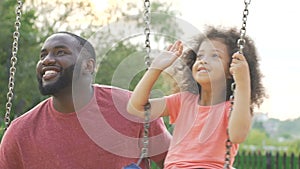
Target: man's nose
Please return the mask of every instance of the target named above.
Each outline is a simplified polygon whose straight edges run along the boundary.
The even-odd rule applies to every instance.
[[[46,55],[42,61],[42,64],[45,65],[53,65],[56,61],[55,57],[50,53],[48,53],[47,56]]]

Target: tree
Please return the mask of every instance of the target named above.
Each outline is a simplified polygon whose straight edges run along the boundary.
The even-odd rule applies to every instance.
[[[265,141],[267,138],[267,134],[264,132],[260,130],[254,129],[252,129],[249,134],[246,140],[243,144],[249,144],[258,146],[262,146]]]
[[[292,153],[299,154],[300,152],[300,140],[295,140],[291,142],[289,146],[289,152],[294,152]]]
[[[38,31],[34,23],[35,16],[34,15],[34,10],[28,9],[29,10],[24,9],[21,20],[22,24],[21,23],[19,46],[17,66],[16,67],[17,71],[15,77],[15,94],[13,100],[13,104],[12,115],[20,115],[23,110],[23,106],[29,103],[33,102],[32,97],[34,95],[38,95],[38,91],[31,89],[34,84],[32,80],[35,76],[33,71],[25,71],[33,66],[35,61],[32,58],[32,54],[38,51],[37,48],[38,43],[36,37]],[[0,2],[0,18],[1,22],[0,33],[1,36],[0,41],[0,60],[1,64],[0,67],[2,71],[0,73],[1,89],[0,99],[1,117],[3,117],[5,112],[5,108],[6,94],[8,90],[7,86],[9,73],[11,53],[12,43],[13,40],[12,35],[14,31],[14,24],[16,16],[15,11],[16,1],[10,0],[5,0]]]
[[[129,3],[120,17],[114,22],[110,23],[105,27],[103,27],[99,30],[92,32],[94,33],[93,37],[95,46],[97,46],[97,51],[99,70],[96,76],[96,82],[103,84],[114,85],[132,90],[140,79],[144,72],[145,66],[143,58],[146,54],[144,41],[145,43],[143,12],[144,8],[139,7],[137,4]],[[153,55],[161,48],[164,48],[167,44],[175,41],[182,32],[175,21],[176,11],[172,11],[167,4],[163,4],[158,2],[152,2],[151,26],[150,42]],[[113,84],[113,76],[117,74],[116,70],[120,70],[121,63],[130,58],[133,58],[127,68],[127,70],[124,70],[122,79],[128,80],[122,84]],[[129,70],[132,67],[136,68],[140,66],[140,69],[128,76]],[[164,83],[161,81],[156,85],[159,87],[163,87]],[[133,15],[127,13],[137,13]],[[170,89],[167,87],[166,91]]]
[[[106,75],[114,75],[114,66],[118,64],[127,56],[131,53],[140,52],[144,50],[140,40],[138,43],[130,41],[118,41],[121,36],[129,30],[124,29],[114,35],[111,34],[112,30],[109,23],[117,22],[121,20],[124,24],[135,25],[133,31],[139,27],[139,32],[143,32],[143,4],[138,5],[136,3],[124,1],[121,5],[118,4],[107,9],[100,15],[89,1],[77,0],[56,0],[52,1],[40,0],[25,0],[21,21],[22,23],[20,31],[21,35],[19,44],[18,59],[13,102],[13,108],[11,114],[12,118],[19,116],[34,106],[46,97],[40,95],[38,90],[35,72],[35,67],[39,57],[39,52],[41,45],[45,38],[54,32],[61,31],[69,31],[83,36],[89,39],[95,38],[94,44],[98,53],[99,61],[102,67],[106,67],[104,76],[100,75],[96,77],[96,82],[109,84],[112,78]],[[7,88],[9,63],[11,50],[12,34],[14,30],[15,10],[16,1],[12,0],[2,0],[0,3],[0,18],[1,22],[0,33],[0,54],[1,70],[6,70],[0,72],[0,86],[2,90],[0,97],[1,100],[0,105],[1,110],[5,110],[5,104]],[[151,25],[153,29],[162,34],[155,37],[152,42],[163,44],[174,39],[175,34],[179,32],[176,26],[171,20],[171,16],[176,14],[169,9],[169,5],[152,1],[152,11],[158,11],[169,15],[153,15],[153,19]],[[132,83],[130,90],[136,84],[138,77]],[[4,111],[1,111],[1,117],[4,117]],[[105,80],[97,77],[107,77]],[[133,16],[130,12],[135,11]],[[104,28],[102,32],[98,30]]]

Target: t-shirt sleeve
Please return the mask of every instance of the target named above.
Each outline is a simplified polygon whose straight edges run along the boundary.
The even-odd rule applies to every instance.
[[[5,133],[2,139],[0,146],[0,168],[3,169],[21,169],[23,168],[21,159],[20,154],[18,143],[16,141],[13,130],[13,125],[11,124],[7,131]]]
[[[181,102],[181,98],[180,100],[181,94],[182,93],[175,93],[177,94],[170,95],[165,97],[166,101],[166,106],[169,113],[170,122],[171,124],[175,123],[176,120],[178,116],[180,110]]]

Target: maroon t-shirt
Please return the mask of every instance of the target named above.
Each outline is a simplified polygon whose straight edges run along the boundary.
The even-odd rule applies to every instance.
[[[114,87],[99,85],[94,85],[94,97],[85,107],[73,113],[64,114],[57,111],[53,108],[52,98],[45,100],[28,112],[14,120],[3,138],[0,147],[0,169],[6,169],[103,169],[120,169],[125,166],[138,160],[142,146],[143,125],[142,120],[128,114],[126,110],[128,100],[131,94],[129,91]],[[162,119],[157,119],[151,122],[150,129],[150,147],[149,154],[154,161],[160,161],[164,159],[171,137],[164,125]]]

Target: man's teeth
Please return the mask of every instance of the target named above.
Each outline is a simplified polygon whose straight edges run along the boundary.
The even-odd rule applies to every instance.
[[[44,75],[56,74],[57,72],[53,70],[49,70],[45,71],[45,74]]]

